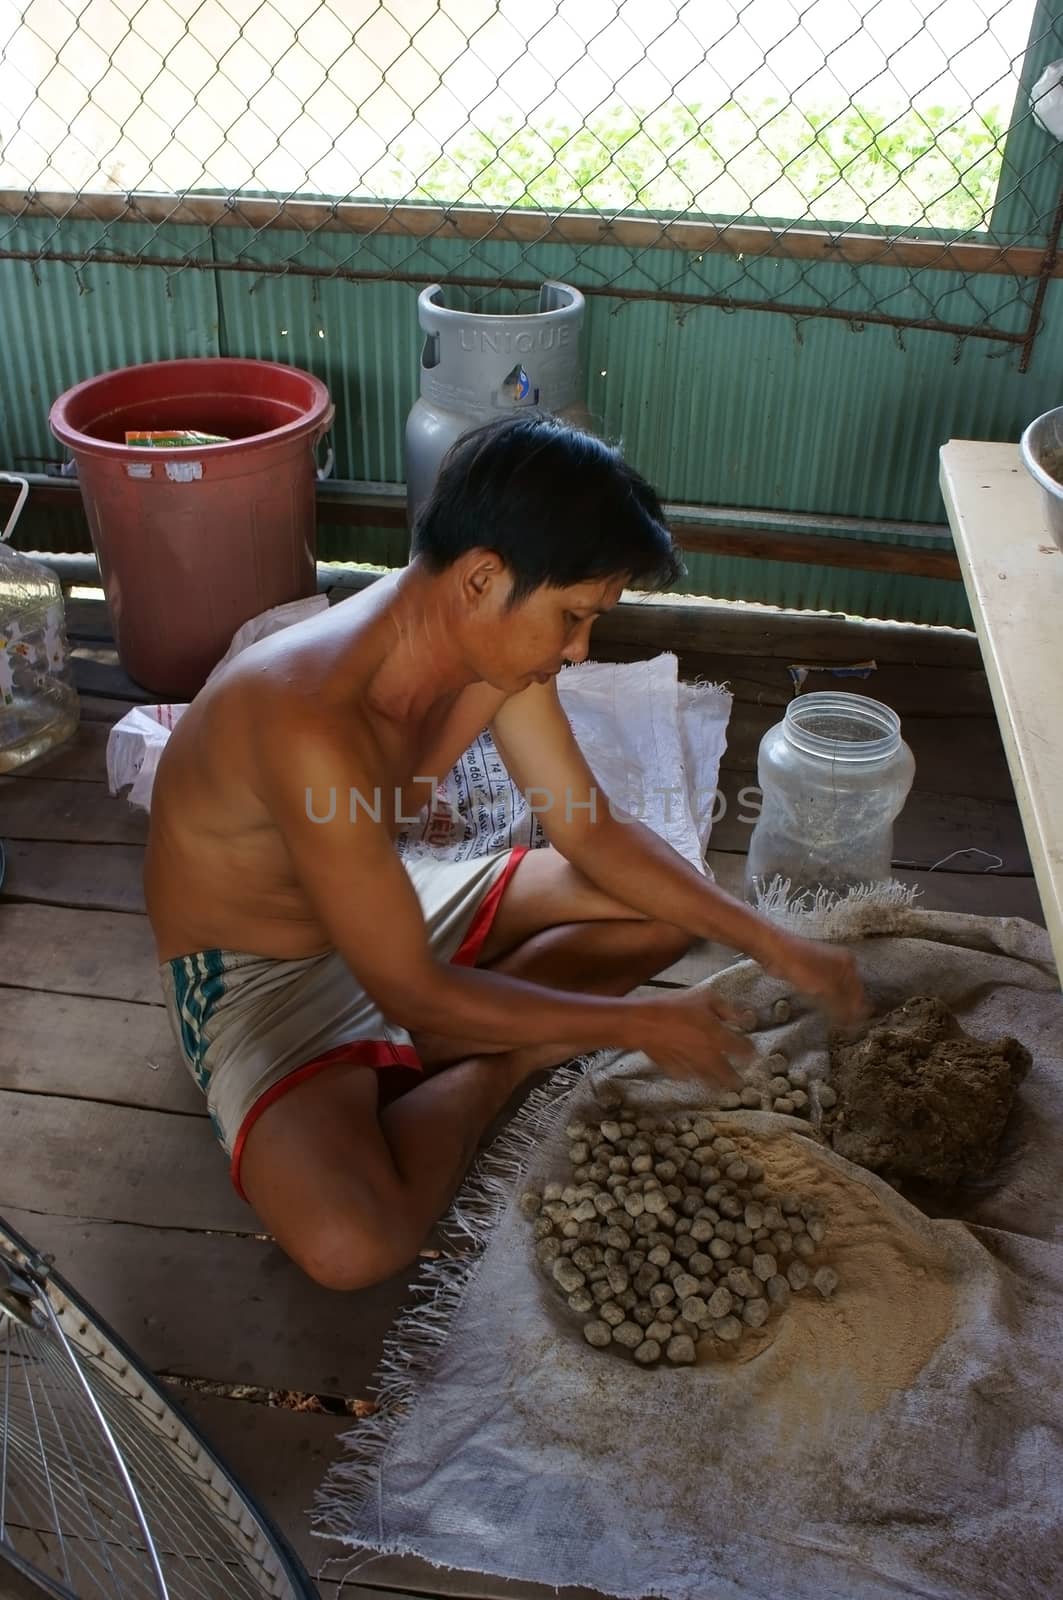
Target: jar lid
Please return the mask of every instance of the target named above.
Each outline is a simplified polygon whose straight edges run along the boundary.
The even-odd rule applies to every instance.
[[[841,691],[824,691],[799,696],[788,704],[783,721],[784,736],[791,745],[807,754],[831,760],[851,763],[880,761],[896,753],[901,746],[900,719],[891,708],[869,697]]]

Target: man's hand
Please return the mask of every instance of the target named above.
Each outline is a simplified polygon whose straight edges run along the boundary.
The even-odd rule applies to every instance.
[[[771,961],[763,963],[771,975],[783,979],[826,1012],[830,1020],[841,1027],[864,1020],[870,1009],[853,956],[843,948],[791,935],[782,935],[776,944]]]
[[[755,1052],[748,1038],[734,1028],[740,1014],[735,1009],[709,994],[702,986],[663,994],[639,1003],[644,1018],[643,1035],[638,1045],[666,1075],[673,1078],[702,1080],[731,1089],[740,1080],[731,1063],[745,1063],[753,1059]]]

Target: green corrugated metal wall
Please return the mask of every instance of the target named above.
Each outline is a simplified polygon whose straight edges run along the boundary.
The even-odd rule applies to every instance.
[[[589,300],[583,347],[590,407],[601,427],[670,500],[915,521],[943,520],[937,485],[937,446],[950,437],[1016,438],[1027,420],[1063,400],[1062,283],[1052,282],[1031,372],[1020,376],[1014,349],[974,339],[958,344],[947,336],[807,319],[798,325],[788,316],[598,298]],[[283,359],[312,370],[328,383],[336,404],[337,474],[347,477],[401,481],[403,423],[416,392],[419,339],[413,285],[136,267],[0,261],[0,307],[5,355],[0,393],[0,465],[37,469],[60,456],[45,421],[51,399],[76,380],[113,366],[185,354],[237,354]],[[685,586],[691,592],[911,620],[965,624],[968,612],[959,584],[771,562],[693,556]],[[433,239],[430,254],[407,239],[381,236],[373,244],[383,263],[408,273],[457,270],[468,246]],[[7,248],[86,250],[100,234],[93,224],[26,222],[5,237]],[[403,559],[401,535],[325,529],[321,554],[352,559]],[[539,246],[522,266],[519,247],[500,242],[487,248],[501,275],[565,277],[566,248]],[[195,229],[152,230],[129,225],[111,231],[129,251],[173,257],[202,244]],[[860,300],[891,294],[890,309],[904,315],[908,292],[895,269],[861,267]],[[858,289],[851,268],[818,264],[808,270],[810,282],[828,298]],[[253,247],[241,229],[218,229],[214,251],[224,260]],[[613,277],[628,257],[602,246],[583,253],[583,262]],[[785,291],[792,265],[764,261],[757,269],[772,294]],[[640,276],[675,273],[677,254],[663,250],[641,262]],[[979,279],[979,296],[1003,305],[1013,291],[1009,279]],[[310,245],[299,254],[301,264],[329,266],[335,258]],[[961,279],[928,274],[937,295],[959,288]],[[277,258],[291,250],[291,237],[276,237]],[[272,240],[265,234],[253,246],[263,260]],[[734,268],[719,257],[720,282]],[[680,279],[672,284],[679,293],[697,287]]]

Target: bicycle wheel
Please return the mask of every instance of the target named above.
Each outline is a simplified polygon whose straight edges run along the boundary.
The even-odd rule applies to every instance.
[[[0,1219],[0,1556],[47,1592],[64,1600],[174,1600],[317,1600],[316,1588],[281,1535],[131,1353],[39,1255]]]

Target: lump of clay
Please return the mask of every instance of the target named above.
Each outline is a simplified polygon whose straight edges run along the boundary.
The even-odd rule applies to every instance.
[[[835,1151],[850,1160],[893,1179],[917,1179],[945,1186],[986,1176],[996,1159],[999,1142],[1021,1080],[1031,1063],[1028,1050],[1012,1037],[983,1043],[968,1036],[940,998],[916,997],[874,1021],[858,1039],[836,1037],[831,1044],[831,1080],[838,1096],[825,1121]]]

